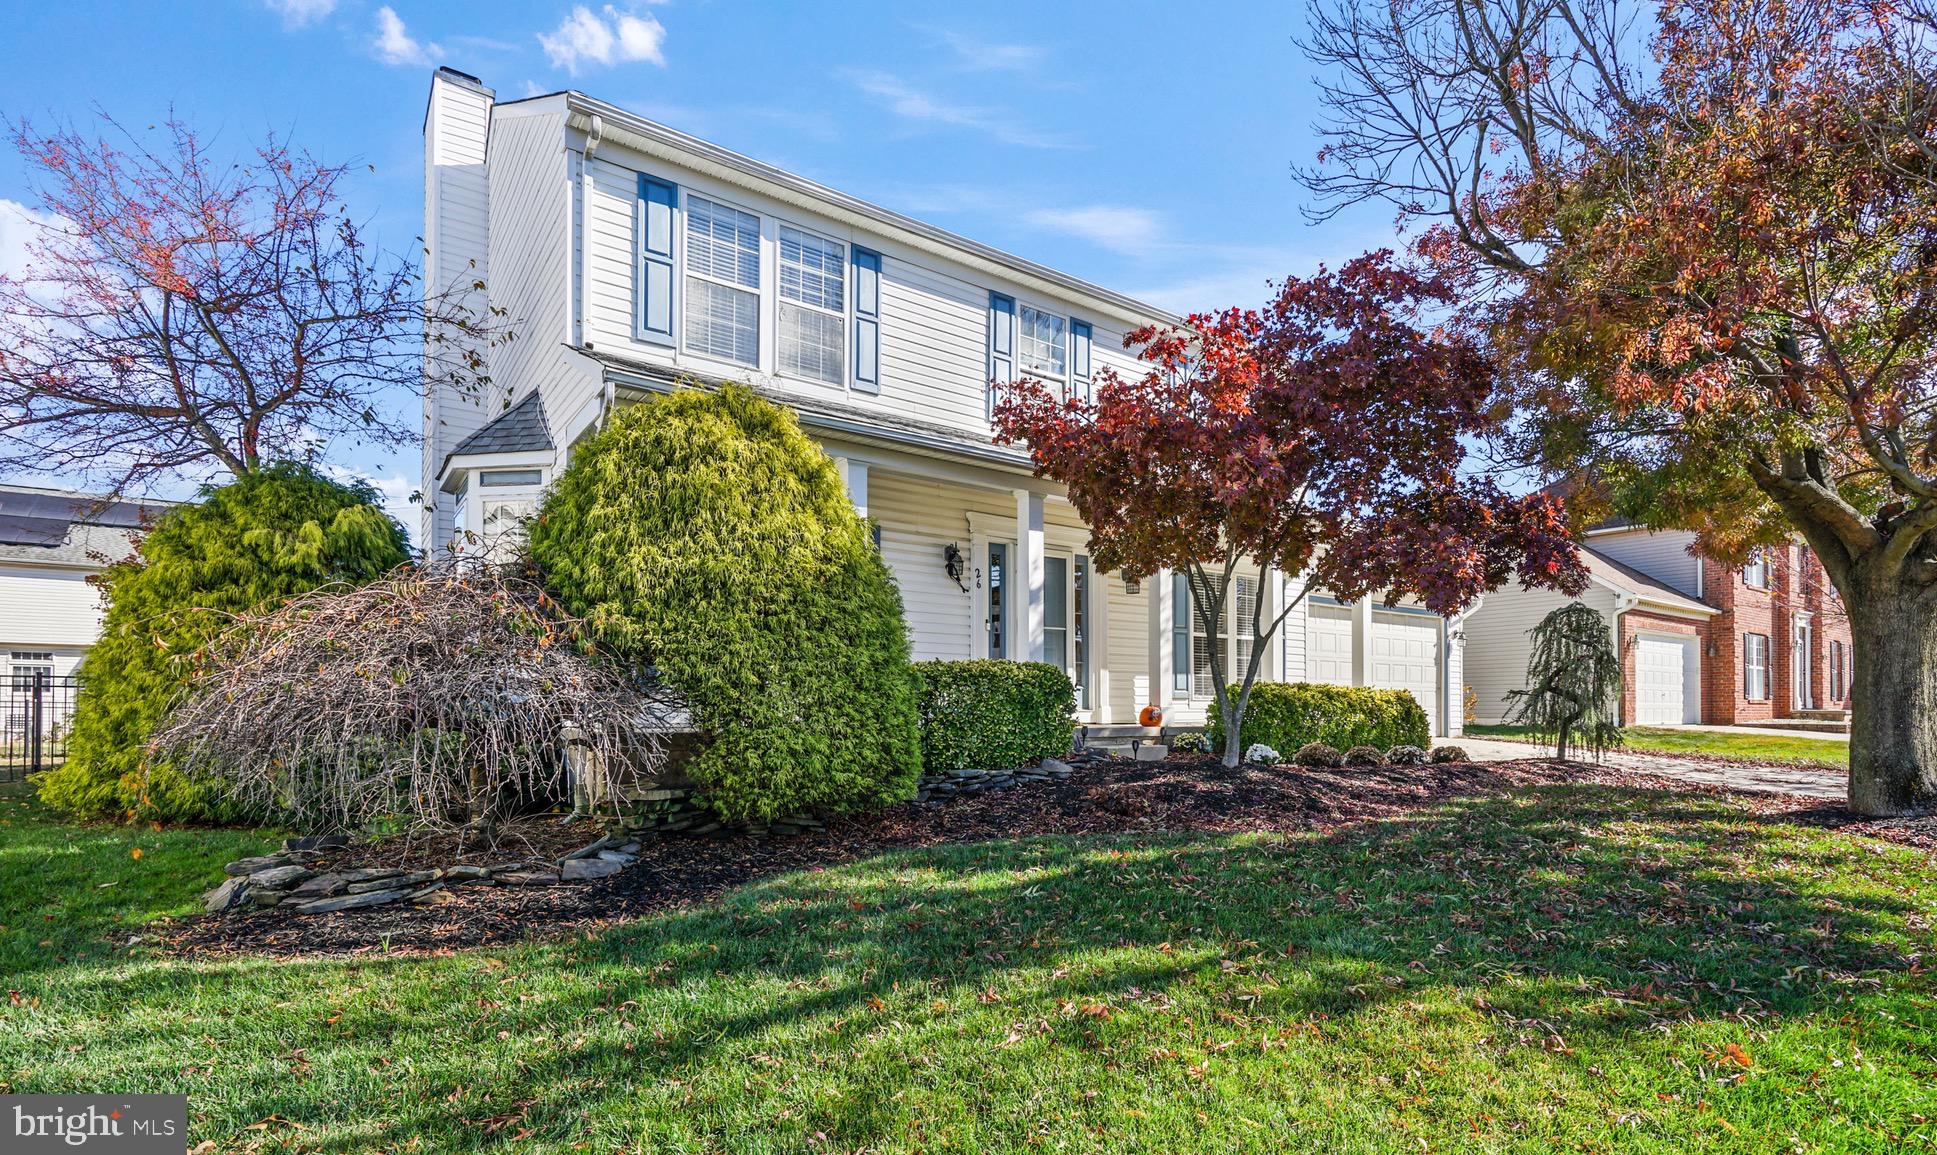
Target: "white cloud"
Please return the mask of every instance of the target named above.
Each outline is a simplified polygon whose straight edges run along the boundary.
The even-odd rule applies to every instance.
[[[992,71],[1021,72],[1035,70],[1045,66],[1048,51],[1039,45],[986,42],[958,32],[942,30],[938,34],[945,45],[954,52],[959,67],[968,71]]]
[[[0,275],[18,281],[28,280],[31,262],[28,245],[45,230],[59,227],[63,218],[42,212],[15,201],[0,198]]]
[[[575,6],[553,33],[539,34],[538,41],[552,64],[576,76],[582,64],[608,66],[618,63],[644,61],[664,66],[663,48],[665,29],[655,17],[620,11],[608,4],[601,15],[584,6]]]
[[[1075,146],[1066,138],[1040,132],[1018,121],[1014,114],[1002,110],[952,103],[933,98],[909,85],[892,74],[879,71],[848,70],[844,75],[848,81],[896,116],[919,123],[967,129],[984,133],[1003,143],[1032,148],[1067,148]]]
[[[435,43],[421,42],[410,36],[403,21],[391,7],[385,6],[377,10],[377,34],[371,44],[379,59],[388,64],[424,66],[433,63],[443,55],[443,49]]]
[[[281,15],[285,27],[300,28],[325,18],[333,12],[337,5],[337,0],[264,0],[267,7]]]
[[[1027,220],[1036,226],[1075,234],[1103,248],[1131,255],[1146,254],[1159,240],[1162,230],[1158,215],[1148,210],[1121,205],[1099,204],[1061,210],[1037,210],[1027,213]]]

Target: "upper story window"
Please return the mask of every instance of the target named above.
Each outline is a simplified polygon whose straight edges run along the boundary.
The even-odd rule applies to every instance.
[[[1741,569],[1741,578],[1745,585],[1758,589],[1768,589],[1770,585],[1770,567],[1768,551],[1757,547],[1749,562]]]
[[[1017,318],[1021,366],[1025,372],[1060,378],[1066,375],[1068,322],[1066,317],[1045,312],[1027,304],[1017,304]]]
[[[779,372],[837,386],[845,383],[846,246],[784,225],[779,229]]]
[[[760,221],[757,216],[700,196],[689,194],[686,199],[686,250],[685,345],[695,352],[751,366],[759,364]]]

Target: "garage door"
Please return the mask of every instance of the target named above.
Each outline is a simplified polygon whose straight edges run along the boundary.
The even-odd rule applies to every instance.
[[[1412,692],[1427,714],[1432,734],[1440,733],[1438,714],[1439,684],[1439,645],[1440,619],[1426,615],[1375,611],[1371,622],[1369,684],[1375,687],[1402,689]]]
[[[1312,604],[1309,608],[1307,675],[1309,681],[1350,686],[1353,682],[1352,657],[1352,624],[1350,608],[1336,605]]]
[[[1636,723],[1640,725],[1678,725],[1688,720],[1686,671],[1689,664],[1691,640],[1656,636],[1641,635],[1636,638]]]

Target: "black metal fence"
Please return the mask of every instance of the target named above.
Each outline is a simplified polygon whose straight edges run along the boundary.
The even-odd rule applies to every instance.
[[[0,681],[0,782],[17,782],[27,775],[59,766],[64,759],[80,679],[78,675],[57,676],[45,671],[16,670]]]

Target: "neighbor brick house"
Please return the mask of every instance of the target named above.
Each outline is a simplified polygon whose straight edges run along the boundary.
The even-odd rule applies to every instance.
[[[1590,587],[1579,599],[1605,613],[1623,659],[1623,720],[1631,724],[1752,724],[1799,718],[1830,718],[1847,709],[1852,661],[1850,626],[1839,599],[1815,553],[1799,542],[1763,550],[1747,566],[1729,566],[1697,554],[1692,532],[1653,530],[1614,520],[1587,533],[1582,553],[1590,574]],[[1506,588],[1491,594],[1465,617],[1467,698],[1478,722],[1498,722],[1511,711],[1506,693],[1524,686],[1530,631],[1546,613],[1569,600],[1556,593]]]

